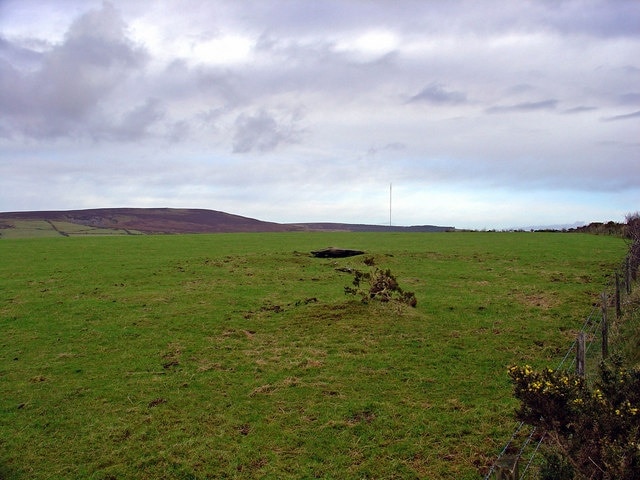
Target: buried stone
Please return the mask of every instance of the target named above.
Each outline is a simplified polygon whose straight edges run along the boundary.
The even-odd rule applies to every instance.
[[[316,251],[312,251],[311,253],[314,257],[319,258],[339,258],[355,256],[364,254],[366,252],[358,250],[344,249],[333,247],[329,247],[324,249]]]

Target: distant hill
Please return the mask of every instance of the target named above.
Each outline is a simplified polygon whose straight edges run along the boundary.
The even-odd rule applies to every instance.
[[[438,232],[455,230],[451,227],[425,226],[397,227],[370,225],[356,225],[336,223],[307,223],[285,224],[264,221],[218,211],[201,209],[143,208],[107,208],[82,210],[15,212],[0,213],[0,237],[39,236],[50,236],[59,235],[66,236],[124,234],[156,234],[211,233],[270,232],[305,231],[401,232]]]
[[[455,231],[454,227],[428,225],[408,226],[392,226],[378,225],[356,224],[330,223],[302,223],[300,224],[289,224],[290,226],[309,231],[339,231],[362,232],[440,232]]]

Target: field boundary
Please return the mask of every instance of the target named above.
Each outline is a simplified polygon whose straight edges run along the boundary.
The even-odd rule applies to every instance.
[[[601,303],[594,305],[577,334],[575,339],[557,366],[555,371],[574,372],[581,376],[589,378],[595,371],[599,362],[608,355],[608,333],[611,322],[610,311],[614,309],[615,321],[621,320],[623,302],[631,295],[633,285],[631,251],[614,274],[614,280],[607,285],[601,295]],[[529,469],[535,465],[536,455],[545,438],[546,433],[520,421],[515,427],[512,435],[504,446],[483,478],[490,480],[495,473],[496,480],[527,480],[534,473]]]

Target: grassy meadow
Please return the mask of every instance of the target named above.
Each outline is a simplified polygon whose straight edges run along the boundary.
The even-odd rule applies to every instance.
[[[476,479],[484,472],[512,432],[514,401],[505,368],[512,363],[556,366],[628,248],[620,238],[579,234],[478,232],[433,234],[295,233],[0,239],[0,479],[104,479],[305,478],[348,479],[377,478]],[[363,303],[342,293],[353,277],[337,268],[366,269],[363,256],[340,259],[316,259],[308,252],[332,245],[365,250],[379,268],[389,268],[404,289],[416,292],[417,308],[396,304]]]

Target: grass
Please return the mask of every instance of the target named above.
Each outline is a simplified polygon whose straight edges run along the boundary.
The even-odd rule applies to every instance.
[[[13,220],[11,221],[0,221],[0,239],[48,238],[62,236],[98,236],[131,235],[140,234],[140,232],[133,230],[122,230],[107,228],[102,228],[61,221],[31,220]]]
[[[515,403],[506,371],[509,364],[556,365],[624,254],[627,246],[618,238],[574,234],[508,233],[386,234],[327,233],[170,235],[0,240],[0,464],[0,479],[88,478],[386,478],[473,479],[484,471],[512,432]],[[378,266],[391,269],[404,289],[416,292],[418,308],[376,303],[365,305],[342,293],[353,277],[335,268],[365,268],[362,257],[330,260],[312,258],[308,252],[331,245],[366,250]]]
[[[635,289],[625,299],[623,306],[623,315],[621,321],[614,323],[611,334],[612,353],[620,356],[633,368],[640,369],[640,290]]]

